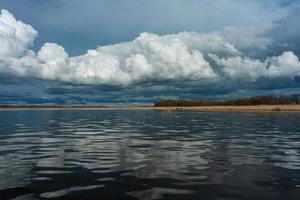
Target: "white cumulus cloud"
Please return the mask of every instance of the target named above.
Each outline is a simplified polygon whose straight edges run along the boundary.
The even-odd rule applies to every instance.
[[[15,19],[12,14],[5,10],[1,10],[0,21],[0,42],[1,46],[0,51],[0,57],[17,57],[23,55],[23,54],[33,42],[37,35],[37,31],[35,31],[32,27],[32,26],[25,24],[22,22]]]
[[[227,78],[233,79],[240,78],[255,80],[260,77],[274,78],[279,77],[292,77],[299,74],[300,66],[298,57],[292,52],[284,52],[281,56],[267,58],[263,61],[244,57],[238,48],[255,47],[260,48],[265,46],[271,41],[262,37],[256,36],[253,30],[247,33],[248,40],[240,36],[236,41],[229,33],[238,34],[238,29],[227,29],[223,31],[206,33],[188,32],[160,36],[152,33],[143,33],[132,41],[120,43],[115,45],[102,46],[94,50],[89,50],[85,55],[70,57],[63,47],[54,43],[45,43],[38,52],[31,51],[30,47],[37,36],[37,32],[29,25],[15,19],[13,15],[6,10],[2,10],[0,17],[0,73],[24,77],[31,77],[49,80],[56,80],[78,84],[111,85],[128,85],[141,82],[170,81],[186,81],[211,82],[222,80],[219,75],[204,57],[209,54],[221,68]]]
[[[241,79],[245,80],[254,81],[261,77],[268,78],[277,78],[281,77],[288,78],[293,78],[296,76],[300,75],[300,62],[298,57],[291,51],[287,51],[278,56],[271,57],[264,60],[248,58],[249,57],[234,56],[236,57],[220,58],[214,54],[209,56],[216,61],[218,65],[223,66],[223,71],[229,78],[234,79]]]

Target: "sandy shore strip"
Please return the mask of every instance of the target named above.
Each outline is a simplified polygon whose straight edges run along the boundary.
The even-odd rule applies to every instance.
[[[300,112],[300,105],[267,105],[245,106],[208,106],[186,107],[165,107],[143,106],[109,106],[105,107],[97,106],[86,106],[81,106],[23,106],[25,107],[20,106],[0,107],[0,110],[145,110],[172,111],[170,112],[179,111],[189,111],[210,112]]]

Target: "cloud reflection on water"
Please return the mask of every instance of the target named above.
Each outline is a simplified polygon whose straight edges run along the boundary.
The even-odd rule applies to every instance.
[[[90,197],[92,199],[102,194],[108,199],[170,199],[176,197],[180,199],[194,199],[202,194],[209,199],[213,199],[217,197],[238,197],[242,199],[249,195],[255,198],[259,190],[267,197],[271,196],[275,199],[284,193],[292,200],[299,194],[300,175],[299,135],[300,126],[296,123],[299,119],[299,114],[275,114],[267,113],[263,114],[247,113],[187,113],[187,112],[167,114],[156,111],[0,111],[2,121],[0,138],[0,194],[7,199],[28,194],[33,194],[33,199],[49,198],[58,199],[72,198],[79,199]],[[289,191],[283,191],[284,187],[289,187]],[[275,194],[273,189],[280,191]]]

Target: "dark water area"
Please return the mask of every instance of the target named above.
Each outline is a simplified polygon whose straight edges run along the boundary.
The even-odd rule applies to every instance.
[[[267,113],[185,112],[163,113],[158,111],[110,110],[68,110],[48,111],[36,110],[16,111],[0,111],[0,200],[14,199],[18,200],[45,199],[61,200],[65,199],[80,200],[133,200],[137,199],[146,200],[162,199],[167,200],[194,200],[265,199],[272,200],[283,199],[300,200],[300,114],[290,113]]]

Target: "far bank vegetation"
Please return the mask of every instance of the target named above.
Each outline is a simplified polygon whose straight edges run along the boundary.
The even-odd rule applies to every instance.
[[[254,105],[252,106],[259,105],[283,105],[300,104],[300,94],[292,94],[294,95],[284,96],[275,96],[271,95],[267,96],[259,96],[248,98],[244,98],[232,100],[217,101],[203,100],[165,100],[157,102],[153,105],[156,107],[186,107],[207,106],[249,106]]]

